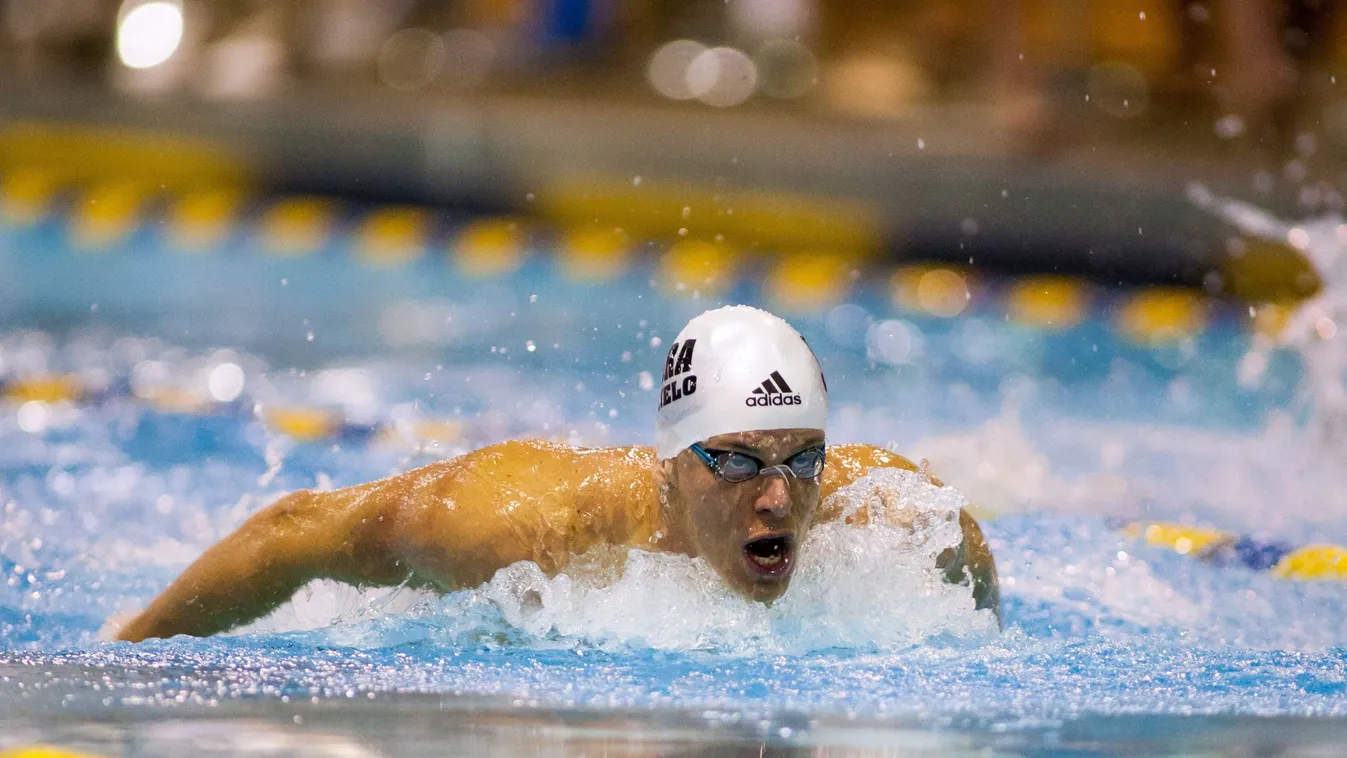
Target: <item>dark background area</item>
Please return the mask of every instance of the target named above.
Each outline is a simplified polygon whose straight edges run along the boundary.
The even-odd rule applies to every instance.
[[[853,3],[824,0],[553,0],[201,2],[170,0],[3,0],[0,4],[0,173],[74,184],[114,179],[166,190],[221,185],[537,215],[566,228],[613,226],[655,241],[702,237],[768,253],[822,249],[847,257],[942,260],[1002,271],[1073,272],[1108,283],[1170,283],[1257,301],[1302,296],[1314,286],[1292,246],[1262,239],[1251,256],[1235,230],[1188,200],[1195,187],[1251,202],[1287,219],[1341,212],[1347,109],[1336,74],[1347,67],[1347,21],[1334,1],[1214,0],[1210,2],[1019,0]]]

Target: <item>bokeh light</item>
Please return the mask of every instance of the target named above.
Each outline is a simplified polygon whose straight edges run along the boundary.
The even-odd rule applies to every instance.
[[[220,402],[229,402],[238,398],[245,386],[245,374],[243,370],[238,364],[231,362],[223,362],[211,369],[208,380],[208,387],[211,397]]]
[[[921,335],[915,326],[903,320],[891,319],[877,322],[870,327],[866,335],[867,357],[874,362],[888,364],[902,364],[911,362],[918,357],[921,344]]]
[[[409,28],[394,33],[381,46],[377,60],[378,74],[383,83],[397,90],[408,91],[428,86],[439,76],[445,65],[448,55],[446,43],[440,36],[425,29]]]
[[[818,81],[819,71],[817,59],[808,47],[795,40],[773,40],[760,47],[754,57],[759,78],[758,91],[770,97],[781,99],[799,98],[814,89]]]
[[[687,69],[687,86],[692,95],[704,103],[717,107],[728,107],[740,104],[751,97],[757,85],[757,69],[752,59],[738,49],[725,47],[707,49],[693,59]]]
[[[172,57],[182,43],[184,31],[184,17],[182,4],[168,0],[155,0],[151,2],[129,2],[123,6],[117,34],[117,50],[119,59],[125,66],[135,69],[146,69],[160,65]]]
[[[647,67],[647,78],[654,91],[667,98],[677,100],[689,100],[696,97],[688,85],[688,70],[691,63],[707,50],[706,46],[693,40],[679,39],[668,43],[659,48],[652,56]]]

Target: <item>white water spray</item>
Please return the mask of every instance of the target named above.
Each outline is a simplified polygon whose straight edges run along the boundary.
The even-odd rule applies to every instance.
[[[1284,221],[1261,209],[1240,201],[1215,196],[1197,184],[1187,192],[1191,201],[1234,225],[1245,235],[1292,247],[1303,254],[1321,279],[1322,287],[1314,296],[1299,305],[1277,340],[1257,339],[1251,355],[1259,355],[1278,345],[1294,348],[1301,355],[1305,370],[1303,401],[1308,405],[1310,430],[1320,444],[1329,449],[1341,449],[1347,442],[1347,334],[1339,334],[1340,326],[1347,326],[1347,222],[1337,213],[1292,223]],[[1256,365],[1266,365],[1264,360],[1252,362]]]
[[[919,474],[895,469],[880,469],[833,494],[840,511],[849,514],[862,508],[890,523],[855,526],[839,521],[814,526],[801,546],[797,572],[786,595],[770,606],[736,596],[703,560],[636,550],[599,549],[580,557],[562,573],[550,578],[533,562],[519,562],[501,570],[484,586],[428,602],[418,610],[431,637],[460,641],[484,630],[483,609],[497,609],[499,633],[524,634],[527,644],[712,651],[731,654],[795,652],[833,648],[898,649],[933,639],[978,642],[995,638],[998,624],[990,611],[975,611],[970,586],[948,585],[935,565],[937,555],[962,541],[957,514],[966,501],[956,489],[936,486]],[[426,597],[420,593],[362,593],[330,583],[312,584],[293,601],[245,631],[278,631],[369,619],[384,611],[402,611]]]

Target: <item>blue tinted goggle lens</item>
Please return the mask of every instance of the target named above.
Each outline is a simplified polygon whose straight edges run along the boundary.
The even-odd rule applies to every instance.
[[[733,451],[709,450],[704,448],[699,444],[695,444],[690,447],[703,461],[713,473],[726,481],[734,483],[746,481],[759,475],[765,470],[761,462],[751,456]],[[791,475],[801,479],[812,479],[821,475],[825,461],[825,451],[820,447],[799,452],[780,465],[768,468],[783,469]]]

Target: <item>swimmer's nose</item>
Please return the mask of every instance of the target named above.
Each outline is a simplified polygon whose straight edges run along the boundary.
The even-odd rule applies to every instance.
[[[769,513],[773,516],[779,518],[788,515],[791,507],[791,499],[786,476],[767,476],[762,478],[767,482],[765,488],[755,501],[755,510],[760,513]]]

